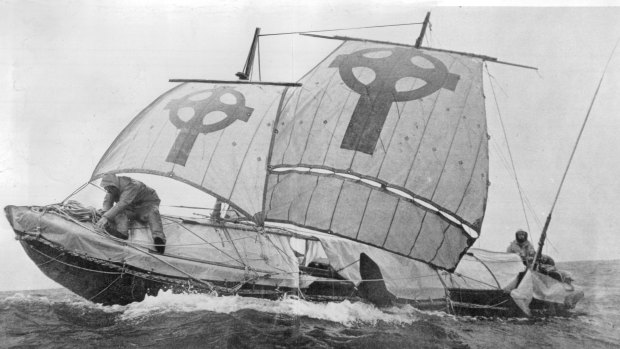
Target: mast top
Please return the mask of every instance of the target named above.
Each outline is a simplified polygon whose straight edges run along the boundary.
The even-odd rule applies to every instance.
[[[427,12],[426,16],[424,20],[422,28],[419,36],[416,41],[415,46],[415,48],[420,48],[423,39],[428,25],[430,20],[430,12]]]

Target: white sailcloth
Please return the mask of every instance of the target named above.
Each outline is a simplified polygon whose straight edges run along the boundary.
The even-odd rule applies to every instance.
[[[293,90],[287,97],[277,123],[277,131],[272,151],[265,207],[267,219],[301,226],[338,235],[450,270],[454,269],[463,254],[477,236],[466,231],[479,232],[484,213],[487,193],[488,155],[484,99],[482,89],[482,63],[480,59],[445,53],[424,51],[409,47],[352,41],[347,41],[336,50],[301,80],[303,87]]]
[[[184,83],[165,93],[145,109],[127,126],[110,147],[93,172],[93,179],[107,172],[136,172],[156,174],[176,179],[220,198],[248,217],[262,211],[263,195],[269,149],[274,121],[277,113],[282,93],[287,87],[276,85],[240,84],[232,83]]]

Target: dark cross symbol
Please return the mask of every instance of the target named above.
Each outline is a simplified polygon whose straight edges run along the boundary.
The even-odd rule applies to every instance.
[[[195,92],[178,99],[171,100],[164,109],[169,111],[169,118],[172,124],[180,131],[166,159],[167,162],[171,162],[183,166],[186,164],[189,154],[193,147],[198,135],[218,131],[227,127],[237,120],[247,122],[254,109],[245,106],[245,99],[244,95],[230,87],[218,87],[216,88]],[[205,124],[204,120],[207,115],[217,111],[222,111],[227,117],[211,124]],[[192,118],[187,121],[183,121],[178,115],[180,108],[190,108],[194,111]],[[222,97],[228,94],[232,95],[237,103],[229,104],[222,102]],[[206,99],[194,100],[192,97],[206,92],[212,92]]]
[[[376,48],[366,49],[339,56],[331,63],[330,67],[339,68],[340,75],[345,84],[360,95],[359,100],[352,115],[341,145],[342,149],[357,151],[372,155],[380,136],[381,131],[393,102],[416,100],[429,95],[444,87],[454,92],[460,76],[449,72],[446,66],[438,59],[415,49],[397,47],[395,48]],[[396,91],[396,84],[399,80],[408,77],[422,79],[426,84],[416,89],[405,91]],[[367,85],[358,80],[352,70],[357,67],[363,67],[370,68],[375,74],[375,79]],[[411,61],[415,57],[421,57],[434,66],[430,69],[417,66]],[[368,57],[370,53],[391,53],[386,57],[376,58]]]

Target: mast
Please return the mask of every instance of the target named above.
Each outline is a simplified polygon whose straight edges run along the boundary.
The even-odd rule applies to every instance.
[[[249,53],[247,58],[242,72],[237,72],[235,75],[241,80],[249,80],[251,73],[256,52],[258,44],[260,33],[260,28],[256,27],[255,32]]]
[[[421,46],[424,35],[430,19],[430,12],[427,12],[426,16],[424,20],[422,28],[419,36],[416,41],[415,46],[415,48],[419,48]]]

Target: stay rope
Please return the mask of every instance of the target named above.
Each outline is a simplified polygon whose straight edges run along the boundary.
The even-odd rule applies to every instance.
[[[581,138],[587,122],[590,116],[591,111],[605,76],[608,67],[613,57],[615,50],[620,42],[620,38],[616,43],[609,57],[602,74],[592,99],[589,106],[585,117],[572,150],[570,157],[563,175],[555,197],[549,214],[550,216],[553,211],[556,204],[567,175],[569,169],[576,151],[578,145]]]
[[[497,99],[493,83],[492,75],[489,73],[488,66],[485,62],[485,68],[489,77],[490,84],[494,99],[498,117],[502,130],[507,149],[512,170],[516,183],[521,202],[522,207],[528,231],[531,230],[525,206],[523,194],[522,190],[514,163],[514,158],[513,158],[511,150],[503,120]]]
[[[339,31],[346,30],[369,29],[375,28],[392,27],[399,26],[420,25],[424,22],[412,22],[410,23],[393,24],[387,25],[382,25],[368,26],[358,27],[338,28],[334,29],[312,30],[307,31],[285,32],[277,33],[261,34],[258,36],[272,36],[287,35],[300,34],[315,33],[324,32]]]
[[[547,234],[548,227],[549,227],[553,212],[564,184],[566,177],[582,135],[590,115],[592,108],[594,104],[608,68],[617,47],[620,42],[620,39],[618,39],[612,51],[604,68],[592,99],[574,145],[565,170],[550,210],[544,225],[538,244],[538,248],[531,267],[533,270],[537,265],[542,254],[542,250]]]

